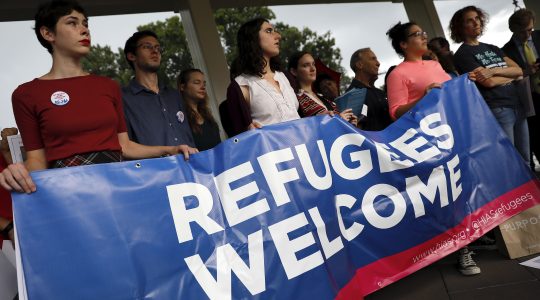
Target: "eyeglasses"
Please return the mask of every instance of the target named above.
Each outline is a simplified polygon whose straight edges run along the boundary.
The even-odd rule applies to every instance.
[[[149,43],[144,43],[139,45],[136,47],[141,47],[142,49],[150,51],[154,51],[154,50],[160,53],[161,55],[164,51],[164,48],[159,45],[153,45]]]
[[[427,32],[423,31],[416,31],[418,32],[414,32],[408,35],[407,37],[422,37],[427,38],[428,36]]]

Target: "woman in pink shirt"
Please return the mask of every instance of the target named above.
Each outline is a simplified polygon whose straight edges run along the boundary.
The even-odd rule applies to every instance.
[[[445,72],[437,61],[429,60],[422,60],[422,56],[428,51],[427,44],[427,33],[422,30],[416,23],[412,22],[401,24],[401,22],[391,28],[387,33],[391,41],[393,47],[397,54],[404,57],[404,61],[397,66],[388,77],[387,88],[390,115],[394,120],[400,117],[408,111],[423,97],[433,88],[440,88],[442,83],[452,78]]]

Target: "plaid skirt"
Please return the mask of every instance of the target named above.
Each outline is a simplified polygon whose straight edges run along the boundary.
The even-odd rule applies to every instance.
[[[119,162],[123,161],[121,151],[99,151],[97,152],[93,152],[82,154],[74,155],[74,156],[63,159],[56,160],[51,163],[51,168],[58,168],[78,166],[85,165],[99,164],[104,163]]]

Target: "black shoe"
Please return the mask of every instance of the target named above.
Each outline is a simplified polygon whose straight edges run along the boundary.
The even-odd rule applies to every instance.
[[[496,250],[497,248],[496,242],[495,239],[491,238],[486,235],[482,236],[478,239],[467,246],[472,250]]]

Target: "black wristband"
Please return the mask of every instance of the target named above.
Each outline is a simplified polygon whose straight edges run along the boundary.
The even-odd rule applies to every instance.
[[[8,240],[10,239],[9,234],[9,233],[13,228],[13,222],[10,222],[1,232],[2,235],[4,239]]]

